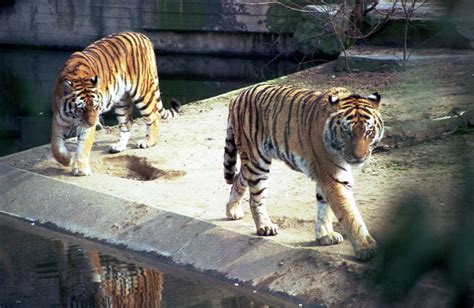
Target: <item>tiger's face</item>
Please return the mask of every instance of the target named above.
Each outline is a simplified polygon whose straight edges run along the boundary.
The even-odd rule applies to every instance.
[[[90,127],[96,124],[100,111],[100,95],[97,86],[97,76],[90,78],[74,78],[63,80],[63,98],[66,102],[74,116],[79,119],[80,124]]]
[[[324,132],[324,142],[327,149],[341,159],[352,165],[356,165],[364,162],[370,157],[372,150],[380,141],[383,135],[383,122],[380,116],[379,109],[380,101],[381,97],[377,92],[365,98],[358,95],[353,95],[340,99],[329,96],[329,105],[333,107],[333,111],[326,122]]]

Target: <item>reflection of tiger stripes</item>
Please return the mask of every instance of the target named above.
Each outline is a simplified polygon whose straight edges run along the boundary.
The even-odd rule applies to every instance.
[[[123,263],[110,256],[100,255],[95,250],[87,250],[87,256],[91,266],[91,270],[97,274],[97,279],[100,285],[94,297],[96,307],[145,307],[158,308],[161,306],[163,283],[163,274],[152,269],[139,267],[134,264]]]

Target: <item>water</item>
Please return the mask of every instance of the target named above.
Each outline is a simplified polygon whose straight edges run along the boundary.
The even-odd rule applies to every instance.
[[[71,237],[58,234],[44,228],[0,215],[0,308],[13,307],[278,307],[286,304],[269,297],[260,298],[238,293],[222,285],[216,285],[202,278],[175,273],[169,266],[154,262],[161,269],[142,265],[131,255],[125,260],[110,254],[110,248],[103,247],[83,241],[76,241]],[[109,249],[105,254],[101,249]]]
[[[58,71],[73,51],[61,51],[34,49],[22,49],[2,48],[0,52],[0,156],[13,153],[50,142],[52,92],[55,79]],[[160,86],[165,105],[174,97],[185,104],[194,101],[210,97],[260,81],[273,78],[293,72],[304,67],[298,62],[260,58],[249,59],[245,58],[175,55],[158,55],[157,60],[160,79]],[[108,113],[107,124],[116,124],[113,113]]]

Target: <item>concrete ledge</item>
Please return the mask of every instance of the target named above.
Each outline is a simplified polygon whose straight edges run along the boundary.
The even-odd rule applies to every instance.
[[[360,46],[355,46],[345,52],[347,54],[341,53],[336,62],[336,71],[347,71],[346,60],[352,72],[383,72],[398,71],[403,69],[403,50],[400,48],[395,48]],[[472,50],[435,49],[415,50],[410,49],[407,52],[407,57],[406,64],[414,66],[421,63],[425,64],[435,61],[443,61],[457,59],[463,59],[466,61],[471,61],[474,54]]]
[[[55,180],[30,172],[0,164],[0,178],[1,212],[41,223],[50,223],[65,231],[75,233],[87,238],[125,247],[138,252],[145,253],[152,258],[163,258],[177,264],[186,266],[194,270],[223,278],[230,281],[238,281],[246,286],[273,293],[300,303],[316,305],[340,304],[349,302],[351,297],[341,298],[334,291],[338,283],[351,284],[352,292],[359,293],[366,287],[359,283],[360,275],[368,271],[366,266],[344,260],[340,257],[330,255],[307,249],[294,249],[262,238],[243,235],[221,228],[210,223],[123,199],[93,191]],[[331,286],[314,282],[323,277],[333,282]],[[342,266],[343,271],[334,271]]]

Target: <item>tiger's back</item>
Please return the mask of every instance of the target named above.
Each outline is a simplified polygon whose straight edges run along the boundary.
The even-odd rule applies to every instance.
[[[334,88],[324,93],[291,86],[260,85],[244,91],[230,102],[228,124],[234,133],[241,160],[257,160],[268,157],[278,159],[284,162],[291,168],[305,173],[313,179],[317,174],[310,174],[308,168],[302,165],[302,159],[305,158],[306,163],[311,163],[314,157],[314,151],[319,151],[319,158],[326,153],[321,151],[322,139],[316,132],[324,130],[325,120],[330,113],[327,102],[322,99],[328,95],[341,96],[352,94],[345,88]]]
[[[110,110],[113,106],[113,102],[119,101],[126,93],[130,94],[132,100],[136,100],[142,95],[147,94],[148,88],[151,84],[157,90],[154,80],[158,78],[158,73],[156,67],[156,61],[152,43],[147,37],[139,33],[125,32],[103,38],[91,44],[82,51],[74,53],[67,61],[59,73],[55,87],[55,94],[59,97],[63,96],[63,87],[62,83],[66,80],[73,81],[77,81],[89,77],[98,76],[97,90],[101,95],[103,100],[99,109],[103,112]],[[61,106],[61,101],[56,99],[56,103],[57,111]]]
[[[351,189],[353,182],[351,170],[352,164],[356,164],[367,159],[373,147],[382,138],[383,126],[378,109],[380,97],[377,93],[366,98],[353,94],[345,88],[334,88],[324,92],[319,92],[291,86],[259,85],[245,90],[232,100],[229,106],[228,126],[224,159],[224,176],[227,182],[232,185],[231,195],[227,207],[227,215],[229,219],[240,219],[244,214],[239,203],[248,186],[250,193],[250,206],[256,225],[258,235],[272,235],[278,232],[277,226],[272,223],[266,211],[264,202],[266,194],[267,181],[272,159],[283,160],[290,168],[304,173],[317,183],[318,217],[317,238],[321,244],[333,244],[342,241],[342,236],[333,231],[330,216],[332,209],[349,234],[358,258],[365,259],[373,255],[375,242],[368,233],[353,200]],[[237,153],[240,157],[241,163],[240,171],[236,173]],[[327,204],[331,205],[328,211]]]

